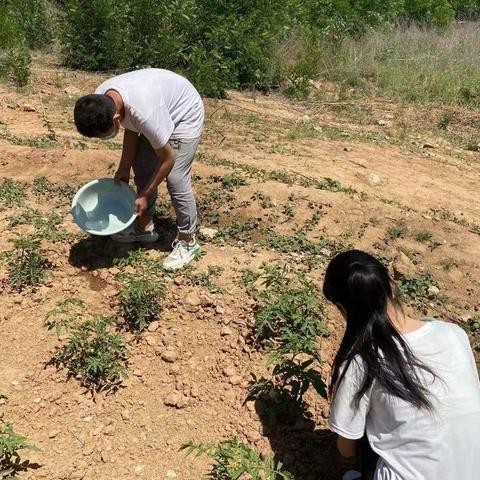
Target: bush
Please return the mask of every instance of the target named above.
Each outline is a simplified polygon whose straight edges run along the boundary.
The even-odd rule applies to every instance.
[[[25,35],[21,28],[16,22],[12,20],[8,7],[4,5],[0,7],[0,78],[7,78],[12,81],[19,87],[24,87],[28,83],[30,76],[30,67],[31,59],[26,40]]]
[[[55,16],[52,7],[47,0],[7,0],[9,18],[24,34],[28,47],[35,49],[42,48],[47,46],[53,41]]]
[[[128,68],[133,65],[135,56],[134,47],[131,40],[130,8],[128,0],[71,0],[66,4],[65,19],[62,31],[62,38],[64,46],[65,60],[68,66],[90,70],[101,70]]]

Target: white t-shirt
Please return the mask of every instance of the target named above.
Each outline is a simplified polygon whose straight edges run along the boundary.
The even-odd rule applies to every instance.
[[[453,324],[435,320],[427,320],[424,326],[403,336],[414,354],[437,374],[435,381],[429,373],[419,371],[422,381],[428,386],[435,409],[433,413],[423,410],[418,410],[410,404],[387,393],[375,381],[362,398],[358,409],[351,403],[362,381],[362,360],[353,361],[337,391],[332,405],[329,423],[331,430],[348,439],[359,439],[366,433],[373,450],[380,456],[374,480],[474,480],[480,478],[480,387],[477,369],[467,335],[461,328]]]
[[[95,90],[95,94],[104,94],[109,90],[115,90],[121,95],[125,109],[125,116],[121,123],[127,129],[143,134],[149,141],[153,148],[162,148],[170,139],[195,138],[201,136],[204,120],[204,109],[202,100],[199,94],[192,84],[185,78],[173,72],[167,70],[150,68],[129,72],[112,78],[104,82]]]

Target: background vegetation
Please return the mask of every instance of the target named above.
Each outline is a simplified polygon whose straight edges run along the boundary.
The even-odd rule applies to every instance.
[[[4,0],[0,8],[0,74],[23,86],[29,81],[30,49],[50,49],[54,45],[61,53],[65,66],[96,71],[120,71],[149,66],[162,67],[184,73],[204,95],[222,97],[230,88],[254,88],[266,90],[282,86],[295,97],[304,98],[312,94],[312,81],[318,79],[339,81],[359,90],[379,89],[382,93],[412,100],[440,100],[477,105],[480,74],[478,63],[478,26],[470,23],[458,24],[458,20],[475,20],[480,12],[479,0],[262,0]]]

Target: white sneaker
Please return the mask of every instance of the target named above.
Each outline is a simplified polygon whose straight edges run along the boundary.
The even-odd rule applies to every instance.
[[[157,241],[159,237],[158,233],[156,233],[154,229],[154,225],[152,224],[143,229],[138,226],[137,222],[134,222],[130,227],[123,231],[119,233],[115,234],[111,236],[112,240],[121,243],[133,243],[137,242],[144,243],[153,243]]]
[[[353,470],[349,470],[351,471],[347,471],[342,478],[342,480],[360,480],[361,478],[361,473],[357,471]]]
[[[194,237],[191,242],[187,242],[183,240],[175,239],[172,245],[173,249],[164,261],[163,266],[166,270],[177,270],[182,268],[192,261],[195,258],[199,255],[201,250],[200,247]]]

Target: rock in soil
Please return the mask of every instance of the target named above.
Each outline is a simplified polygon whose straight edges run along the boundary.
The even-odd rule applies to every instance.
[[[382,183],[382,179],[381,178],[378,174],[374,173],[370,173],[368,177],[368,181],[371,186],[376,187],[374,186],[378,186]]]
[[[393,264],[393,268],[394,278],[398,280],[402,278],[414,276],[416,272],[416,268],[414,264],[410,259],[404,252],[400,251],[395,258]]]
[[[199,233],[205,238],[209,240],[214,238],[217,234],[218,232],[219,231],[213,228],[204,227],[199,229]]]
[[[159,322],[157,321],[152,321],[148,326],[147,330],[150,332],[154,332],[158,330],[159,326]]]
[[[172,350],[167,350],[163,352],[161,356],[162,360],[163,360],[169,363],[174,363],[178,358],[178,354],[176,351]]]

